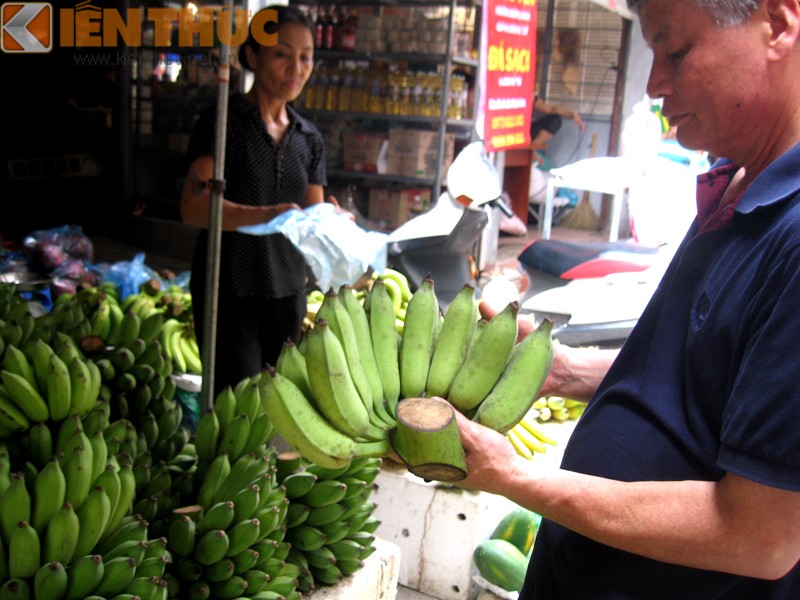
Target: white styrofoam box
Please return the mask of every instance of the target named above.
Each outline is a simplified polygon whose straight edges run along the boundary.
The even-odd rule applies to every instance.
[[[382,521],[375,535],[398,544],[401,549],[399,583],[440,600],[472,600],[480,591],[473,581],[473,552],[477,544],[490,536],[500,519],[517,505],[503,497],[425,481],[411,474],[401,465],[385,460],[375,483],[372,499],[377,505],[375,516]]]
[[[364,562],[364,566],[354,574],[345,578],[336,585],[321,587],[310,594],[302,596],[307,600],[395,600],[397,592],[399,572],[401,562],[401,551],[398,545],[377,536],[374,542],[375,550]]]

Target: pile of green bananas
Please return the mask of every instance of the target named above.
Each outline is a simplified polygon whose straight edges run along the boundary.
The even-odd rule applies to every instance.
[[[193,505],[174,512],[167,534],[168,546],[176,558],[174,572],[189,598],[300,598],[297,589],[298,567],[286,562],[291,545],[284,540],[289,503],[285,488],[277,481],[276,452],[268,445],[275,433],[262,408],[259,382],[260,376],[245,379],[234,388],[226,387],[215,399],[213,408],[202,415],[195,434],[195,449],[198,457]]]
[[[332,585],[362,568],[365,559],[375,551],[373,534],[381,522],[374,515],[376,505],[369,500],[373,482],[379,471],[380,458],[360,458],[352,461],[348,466],[332,469],[313,464],[308,464],[288,474],[281,480],[290,501],[287,514],[287,528],[286,539],[292,544],[288,560],[299,567],[298,589],[306,594],[319,586]]]
[[[383,456],[390,454],[389,431],[396,426],[395,409],[400,398],[435,396],[446,398],[456,409],[487,426],[505,433],[522,419],[539,393],[552,363],[551,320],[544,320],[535,331],[516,344],[518,303],[512,302],[489,321],[480,320],[473,286],[467,284],[454,298],[443,317],[434,289],[434,282],[427,278],[408,302],[402,336],[396,332],[394,305],[386,284],[378,277],[361,305],[348,286],[326,292],[313,328],[305,332],[299,344],[286,343],[274,369],[263,372],[265,410],[278,432],[308,460],[327,468],[342,468],[355,458]]]

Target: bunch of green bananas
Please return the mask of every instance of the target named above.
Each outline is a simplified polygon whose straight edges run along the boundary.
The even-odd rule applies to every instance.
[[[394,305],[383,279],[376,278],[362,306],[345,285],[337,292],[329,290],[318,311],[316,325],[305,333],[299,345],[285,344],[274,371],[265,371],[261,378],[265,408],[277,431],[308,460],[329,468],[342,467],[357,456],[384,456],[389,453],[387,431],[395,426],[395,408],[400,398],[435,396],[446,398],[455,408],[484,425],[505,433],[521,420],[540,391],[552,363],[551,320],[544,320],[535,331],[516,344],[518,303],[512,302],[489,321],[480,320],[473,286],[467,285],[456,295],[442,318],[432,279],[425,279],[408,303],[402,336],[396,333]]]
[[[331,469],[312,464],[288,474],[281,480],[290,501],[286,521],[287,529],[286,538],[292,545],[288,560],[299,567],[298,589],[305,594],[320,585],[331,585],[360,569],[365,559],[374,552],[374,532],[380,523],[374,516],[375,504],[369,501],[373,482],[379,470],[380,458],[358,458],[345,467]]]
[[[160,339],[164,328],[164,319],[162,313],[154,313],[142,320],[135,312],[129,311],[124,315],[120,332],[116,345],[109,345],[96,357],[96,362],[101,372],[103,382],[113,400],[112,404],[119,409],[115,415],[129,418],[139,425],[151,402],[161,397],[171,400],[175,392],[175,383],[171,376],[174,367]]]
[[[132,462],[137,451],[137,443],[115,448],[120,436],[137,438],[124,423],[109,422],[110,409],[106,401],[99,399],[86,415],[72,415],[58,422],[50,420],[37,422],[27,431],[5,439],[0,447],[0,581],[2,594],[14,592],[11,597],[51,598],[86,598],[93,595],[111,597],[133,589],[144,589],[145,577],[152,582],[153,598],[161,588],[167,556],[157,542],[150,549],[147,524],[143,520],[134,527],[132,514],[136,499],[136,482]],[[155,561],[147,562],[149,556],[160,556],[160,571]]]
[[[35,423],[50,421],[61,421],[72,415],[86,416],[97,402],[101,392],[101,375],[97,364],[84,356],[71,337],[61,332],[55,332],[53,345],[38,337],[30,336],[21,347],[6,342],[0,361],[0,436],[7,437],[14,433],[25,432]]]
[[[243,379],[235,388],[227,387],[215,398],[213,408],[201,416],[195,434],[194,445],[198,458],[192,509],[175,511],[167,532],[168,546],[177,557],[175,573],[192,597],[234,598],[238,597],[293,597],[298,568],[284,564],[289,551],[289,544],[284,542],[286,517],[289,505],[284,486],[277,484],[276,452],[269,445],[275,432],[263,410],[258,382],[259,376]]]

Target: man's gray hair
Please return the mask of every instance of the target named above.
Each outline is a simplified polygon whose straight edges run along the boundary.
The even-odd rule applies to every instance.
[[[736,25],[741,23],[751,16],[758,6],[760,0],[692,0],[700,7],[709,12],[713,17],[717,25],[722,27]],[[628,9],[635,14],[639,14],[644,6],[652,0],[627,0]]]

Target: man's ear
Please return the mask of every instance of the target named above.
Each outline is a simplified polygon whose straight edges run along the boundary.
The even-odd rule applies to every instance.
[[[800,38],[800,0],[767,0],[766,6],[769,32],[769,57],[773,60],[779,60],[783,59],[796,50],[797,43]]]

